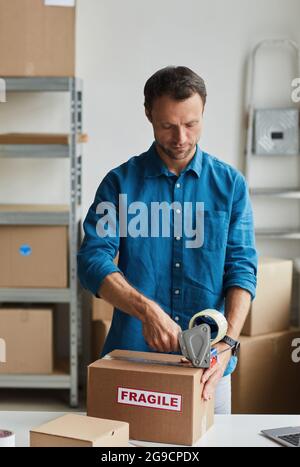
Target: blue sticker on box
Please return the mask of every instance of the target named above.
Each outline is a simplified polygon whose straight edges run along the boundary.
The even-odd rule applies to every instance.
[[[31,247],[28,245],[26,244],[24,244],[20,246],[19,251],[22,256],[27,256],[31,255],[32,251]]]

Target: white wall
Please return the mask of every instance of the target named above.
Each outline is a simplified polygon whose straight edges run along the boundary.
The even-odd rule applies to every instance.
[[[84,127],[90,139],[84,150],[83,185],[83,213],[87,210],[99,183],[108,170],[148,148],[152,141],[152,131],[144,116],[143,105],[143,87],[147,78],[158,69],[169,64],[187,65],[203,76],[207,84],[208,94],[204,132],[201,146],[209,152],[241,169],[242,165],[244,134],[243,130],[246,59],[249,52],[256,42],[267,37],[288,37],[300,43],[300,5],[298,0],[167,0],[77,0],[77,74],[84,79]],[[1,161],[0,202],[67,202],[68,182],[66,175],[67,162],[61,161],[28,161]],[[1,104],[0,121],[1,131],[67,131],[66,99],[59,95],[31,95],[23,96],[9,95],[7,104]],[[265,72],[259,77],[265,82],[258,86],[260,103],[274,90],[275,100],[280,104],[289,99],[289,77],[278,93],[276,74],[272,67],[271,78],[267,80]],[[293,218],[298,215],[299,208],[295,204]],[[280,61],[279,70],[283,68]]]
[[[298,0],[185,0],[154,0],[150,1],[132,0],[78,0],[78,74],[85,79],[85,126],[90,136],[90,142],[86,151],[84,175],[84,206],[90,202],[99,181],[110,168],[147,149],[152,141],[152,133],[143,111],[143,87],[147,78],[158,69],[169,64],[187,65],[203,76],[207,84],[208,98],[203,139],[201,143],[203,148],[239,168],[242,166],[242,118],[244,110],[244,87],[245,61],[248,53],[256,42],[267,37],[289,37],[300,42],[300,30],[299,26],[300,6]]]

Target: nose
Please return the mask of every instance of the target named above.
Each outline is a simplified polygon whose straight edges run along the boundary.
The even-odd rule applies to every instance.
[[[176,145],[184,145],[184,144],[187,140],[187,138],[186,131],[184,127],[177,127],[175,133],[174,138],[174,142],[175,140]]]

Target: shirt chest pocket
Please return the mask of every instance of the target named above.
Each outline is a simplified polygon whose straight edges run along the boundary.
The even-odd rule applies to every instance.
[[[227,242],[228,230],[228,214],[226,211],[206,210],[204,212],[204,237],[203,248],[213,251],[218,249],[222,249],[226,247]]]

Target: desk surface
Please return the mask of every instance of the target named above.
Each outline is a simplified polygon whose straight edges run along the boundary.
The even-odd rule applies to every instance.
[[[266,447],[277,447],[277,444],[267,439],[258,433],[263,429],[277,428],[288,426],[300,426],[300,415],[216,415],[214,425],[195,446],[204,447],[226,447],[230,446],[235,447],[244,446],[253,447],[257,446]],[[0,412],[0,429],[7,429],[15,432],[16,436],[16,446],[29,446],[29,430],[41,424],[66,414],[62,412],[11,412]],[[138,446],[156,447],[173,446],[171,445],[136,441],[132,441],[132,444]]]

